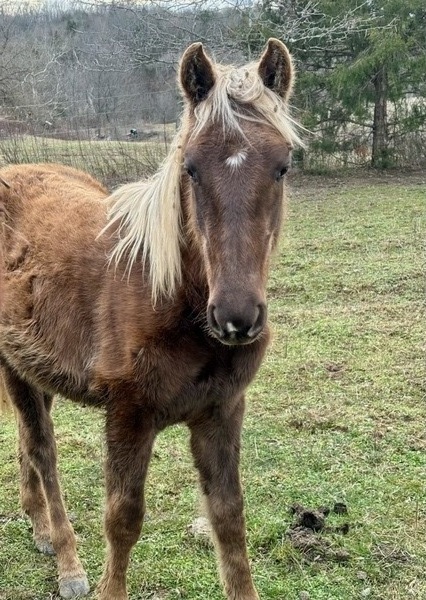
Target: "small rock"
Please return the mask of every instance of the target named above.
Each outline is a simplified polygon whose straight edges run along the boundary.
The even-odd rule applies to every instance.
[[[310,600],[310,593],[306,591],[301,591],[299,595],[299,600]]]
[[[368,579],[368,574],[364,571],[358,571],[356,576],[358,580],[365,581]]]
[[[370,587],[368,587],[361,591],[361,597],[366,598],[371,595],[371,591],[372,591]]]

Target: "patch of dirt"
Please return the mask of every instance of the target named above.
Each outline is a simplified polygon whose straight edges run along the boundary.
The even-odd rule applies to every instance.
[[[308,413],[305,417],[295,418],[288,420],[288,425],[293,428],[299,431],[306,431],[313,434],[319,431],[333,431],[345,433],[349,431],[349,427],[335,422],[335,420],[331,418],[322,418]]]
[[[166,600],[169,596],[169,592],[165,590],[159,590],[157,591],[152,593],[149,597],[150,600]]]
[[[211,525],[209,521],[206,517],[196,517],[187,527],[187,533],[194,538],[200,542],[204,545],[209,546],[213,545],[212,538],[212,529]]]
[[[374,549],[372,555],[377,559],[388,564],[405,564],[410,562],[413,558],[411,554],[407,551],[390,544],[382,543],[384,544],[378,544]]]
[[[26,518],[21,514],[13,514],[9,515],[5,514],[0,514],[0,524],[7,524],[11,522],[21,522],[26,521]]]
[[[326,371],[330,377],[331,378],[338,378],[342,376],[345,370],[345,366],[343,364],[337,363],[326,363],[324,366]]]
[[[293,546],[303,554],[304,558],[310,561],[322,561],[347,562],[350,558],[350,554],[344,547],[340,547],[324,536],[325,533],[339,533],[344,535],[348,533],[350,527],[349,523],[345,523],[340,526],[332,527],[326,525],[326,518],[332,512],[340,515],[347,514],[347,506],[343,503],[339,502],[334,505],[332,509],[328,507],[321,507],[317,509],[308,509],[299,504],[292,505],[291,512],[294,516],[294,521],[287,534]]]
[[[314,373],[320,371],[324,372],[331,378],[340,378],[345,372],[347,368],[345,364],[332,362],[327,362],[323,364],[312,361],[309,361],[305,363],[298,366],[298,374],[302,375]]]

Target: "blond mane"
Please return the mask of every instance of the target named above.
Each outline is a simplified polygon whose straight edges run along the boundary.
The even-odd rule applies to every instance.
[[[109,198],[108,222],[102,233],[106,232],[113,223],[118,226],[118,241],[112,251],[110,261],[116,264],[125,258],[128,272],[137,259],[148,265],[153,305],[162,296],[173,296],[182,279],[180,245],[182,241],[180,185],[184,152],[183,141],[189,136],[193,139],[201,133],[204,128],[213,123],[221,123],[224,133],[244,136],[241,121],[246,120],[264,123],[276,129],[291,146],[303,145],[297,131],[299,127],[289,115],[286,103],[265,86],[258,72],[258,64],[254,63],[238,68],[215,65],[216,73],[215,83],[208,96],[194,110],[195,126],[192,132],[188,132],[189,115],[192,108],[187,104],[180,129],[177,133],[170,151],[158,172],[150,179],[125,185],[114,192]]]

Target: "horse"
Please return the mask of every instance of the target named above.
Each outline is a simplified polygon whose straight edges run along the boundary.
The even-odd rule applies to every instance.
[[[290,164],[292,147],[300,142],[298,126],[290,115],[288,102],[293,86],[294,70],[290,54],[283,42],[270,38],[258,61],[239,67],[217,64],[198,42],[188,47],[181,58],[178,77],[184,101],[182,120],[170,150],[156,174],[147,180],[126,184],[110,193],[90,175],[69,167],[51,164],[9,166],[0,170],[0,209],[2,268],[0,308],[0,362],[3,381],[17,416],[19,436],[21,506],[31,521],[35,546],[43,553],[56,554],[60,597],[73,598],[89,594],[89,581],[77,554],[75,536],[64,506],[57,471],[57,452],[51,415],[52,401],[55,394],[104,410],[107,457],[105,461],[106,500],[104,524],[107,548],[104,570],[96,591],[100,600],[127,600],[126,576],[131,550],[140,536],[145,509],[144,484],[155,438],[165,427],[182,422],[189,428],[191,449],[214,538],[224,592],[228,600],[258,600],[247,555],[243,497],[239,474],[240,444],[246,389],[260,366],[270,338],[267,320],[266,285],[271,256],[276,246],[285,206],[285,176]]]

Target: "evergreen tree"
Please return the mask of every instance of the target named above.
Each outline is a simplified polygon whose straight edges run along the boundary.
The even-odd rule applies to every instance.
[[[426,87],[424,75],[426,71],[426,6],[423,0],[369,0],[365,2],[348,0],[320,0],[314,3],[309,0],[264,0],[260,21],[265,29],[285,40],[298,61],[299,73],[299,86],[296,101],[307,127],[321,134],[314,145],[326,151],[336,152],[357,150],[365,137],[371,147],[371,164],[375,167],[389,167],[397,161],[401,145],[407,136],[422,129],[426,123]]]

